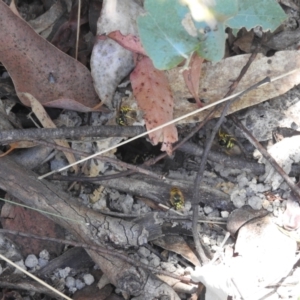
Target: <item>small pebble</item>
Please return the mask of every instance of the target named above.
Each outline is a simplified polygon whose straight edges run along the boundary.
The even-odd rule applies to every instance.
[[[59,277],[64,278],[66,278],[69,274],[71,270],[71,268],[69,267],[64,268],[66,269],[59,269],[58,271]]]
[[[276,207],[280,207],[281,204],[279,200],[277,199],[273,201],[273,207],[275,208]]]
[[[212,212],[213,210],[214,209],[209,206],[205,206],[204,209],[205,214],[208,214]]]
[[[176,271],[177,268],[171,263],[167,262],[161,262],[161,265],[162,269],[166,270],[167,271],[172,273]]]
[[[239,177],[238,182],[239,188],[242,188],[246,186],[247,184],[248,186],[249,180],[248,181],[247,177],[244,176],[240,178]]]
[[[271,203],[267,200],[263,200],[262,206],[264,209],[268,209],[270,207]]]
[[[143,258],[147,258],[151,253],[148,249],[144,247],[140,247],[138,251],[139,256]]]
[[[78,290],[77,289],[76,287],[73,287],[69,288],[69,290],[70,293],[74,293]]]
[[[210,245],[210,238],[207,236],[203,236],[203,243],[207,245]]]
[[[26,266],[25,265],[23,260],[19,260],[21,261],[13,262],[20,267],[25,270],[27,270]],[[15,269],[14,273],[17,274],[21,273],[23,272],[17,269]]]
[[[42,259],[49,260],[50,259],[50,255],[48,251],[46,249],[42,250],[39,254],[39,257]]]
[[[33,254],[29,254],[31,255],[28,255],[25,261],[25,265],[29,268],[33,268],[37,266],[38,265],[38,261],[37,257]]]
[[[68,288],[75,287],[75,279],[72,277],[68,276],[65,280],[65,284]]]
[[[221,211],[221,217],[224,218],[228,218],[229,214],[229,212],[227,211]]]
[[[254,196],[249,199],[248,200],[248,204],[254,209],[258,210],[262,208],[262,201],[260,197]]]
[[[94,283],[95,279],[94,279],[93,275],[89,274],[85,274],[83,277],[84,282],[86,285],[90,285]]]
[[[49,262],[48,260],[41,258],[38,259],[38,264],[41,268],[42,267],[46,266]]]
[[[156,258],[152,258],[149,262],[149,266],[154,267],[158,267],[160,264],[160,260],[157,256]]]
[[[77,289],[80,290],[85,286],[85,283],[80,280],[81,279],[76,279],[75,284]]]
[[[149,261],[145,258],[141,258],[140,262],[147,265],[149,264]]]

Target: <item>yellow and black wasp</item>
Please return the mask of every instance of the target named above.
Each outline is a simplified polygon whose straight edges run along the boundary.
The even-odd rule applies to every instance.
[[[175,210],[179,210],[183,208],[185,202],[183,194],[179,188],[177,187],[172,187],[170,191],[170,202],[175,209]]]
[[[128,120],[131,119],[133,120],[134,118],[135,117],[128,114],[131,113],[132,115],[136,114],[136,112],[128,106],[121,106],[119,110],[118,115],[116,119],[116,123],[121,126],[128,126]]]
[[[220,146],[225,147],[228,149],[232,149],[235,145],[235,143],[236,139],[230,135],[224,132],[219,129],[218,136],[218,141]]]

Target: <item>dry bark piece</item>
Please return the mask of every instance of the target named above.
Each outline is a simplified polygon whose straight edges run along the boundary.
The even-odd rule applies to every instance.
[[[111,285],[107,285],[100,290],[99,289],[96,284],[95,282],[93,285],[89,286],[87,286],[81,290],[77,291],[76,292],[73,296],[73,299],[76,300],[105,300],[111,295],[113,291],[113,287]]]
[[[147,237],[151,238],[150,232],[145,228],[140,225],[102,215],[80,205],[78,201],[62,191],[58,190],[56,186],[44,180],[39,181],[36,174],[17,165],[6,157],[1,159],[0,180],[0,188],[22,200],[22,202],[33,207],[53,213],[62,217],[51,216],[47,215],[56,222],[71,232],[77,240],[87,244],[93,244],[104,245],[108,240],[120,248],[125,247],[137,246],[147,242]],[[126,261],[116,256],[109,256],[110,253],[115,253],[116,249],[114,247],[112,251],[108,251],[106,255],[99,255],[98,251],[90,250],[87,251],[94,261],[108,277],[111,283],[128,294],[141,297],[140,299],[152,299],[163,295],[167,295],[172,299],[179,300],[177,294],[168,286],[147,271],[141,268],[133,266]]]
[[[92,78],[88,69],[78,62],[60,51],[37,34],[25,21],[14,15],[7,5],[2,1],[0,1],[0,60],[9,73],[14,83],[17,92],[27,92],[39,99],[44,106],[55,107],[81,111],[89,111],[99,103],[99,99],[93,87]],[[30,106],[30,103],[26,97],[21,96],[20,99],[25,105]]]

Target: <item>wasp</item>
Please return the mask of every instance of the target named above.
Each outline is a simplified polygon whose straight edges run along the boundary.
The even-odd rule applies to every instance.
[[[128,113],[134,110],[129,107],[130,106],[122,106],[119,111],[118,115],[116,119],[116,123],[121,126],[128,126],[128,119],[134,119],[130,116],[128,116]]]
[[[172,187],[170,191],[170,203],[172,204],[175,209],[175,210],[179,210],[184,207],[184,202],[185,202],[183,194],[180,189],[176,187]]]
[[[221,131],[221,129],[219,129],[218,136],[218,141],[220,146],[223,146],[227,148],[228,149],[232,149],[235,145],[235,138],[230,135],[226,133]]]

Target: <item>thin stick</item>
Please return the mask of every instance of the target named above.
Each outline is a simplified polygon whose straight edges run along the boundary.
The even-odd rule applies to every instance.
[[[65,299],[69,300],[73,300],[62,293],[46,283],[34,275],[23,269],[19,266],[1,254],[0,253],[0,258],[8,263],[19,270],[23,273],[30,277],[41,284],[46,287],[50,290],[57,294]]]
[[[163,176],[157,174],[149,170],[143,168],[139,166],[126,163],[112,157],[104,156],[96,156],[95,159],[102,161],[109,162],[134,171],[135,172],[144,174],[151,177],[159,179],[163,179]],[[74,149],[70,149],[63,146],[57,145],[51,142],[47,142],[40,140],[35,141],[40,144],[42,144],[46,146],[50,146],[56,149],[63,151],[77,154],[86,157],[90,155],[90,153]],[[91,177],[94,178],[96,177]]]
[[[76,61],[78,58],[78,52],[79,42],[80,26],[80,22],[81,6],[81,0],[79,0],[78,3],[78,7],[77,24],[76,41],[75,56]]]
[[[198,232],[198,204],[200,200],[199,190],[199,186],[203,178],[203,176],[206,165],[209,152],[216,134],[226,115],[232,102],[240,98],[242,95],[241,93],[239,96],[227,102],[225,105],[221,115],[206,144],[206,146],[203,154],[198,172],[194,182],[194,190],[192,202],[193,210],[193,216],[192,229],[194,241],[198,257],[203,264],[208,263],[208,259],[206,256],[201,244]],[[258,53],[254,52],[250,57],[247,63],[241,71],[239,76],[231,86],[227,94],[227,95],[233,92],[237,85],[248,69]],[[266,79],[254,85],[243,92],[246,93],[252,90],[265,83]]]
[[[200,112],[208,109],[214,106],[222,103],[243,94],[243,92],[240,92],[225,98],[201,108],[177,118],[173,120],[154,128],[148,131],[142,133],[136,136],[118,144],[110,147],[106,149],[89,156],[62,168],[55,170],[38,177],[38,179],[42,179],[46,177],[55,173],[60,172],[80,163],[81,163],[87,160],[110,151],[137,139],[138,139],[158,130],[168,126],[186,118],[194,115]]]
[[[140,134],[132,138],[118,144],[110,147],[105,150],[101,151],[90,156],[80,160],[62,168],[55,170],[38,177],[38,179],[42,179],[50,175],[67,169],[75,165],[83,162],[98,155],[108,152],[118,147],[126,144],[137,139],[145,136],[151,133],[168,126],[189,117],[194,115],[200,112],[208,109],[224,102],[242,95],[244,91],[237,93],[205,106],[175,119],[152,129],[146,132]],[[270,81],[263,84],[260,86],[263,86],[271,82],[273,82],[282,78],[290,75],[298,71],[298,69],[295,69],[285,74],[272,79]]]

